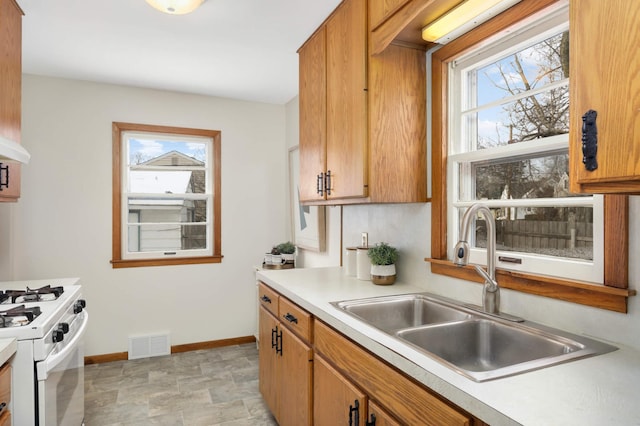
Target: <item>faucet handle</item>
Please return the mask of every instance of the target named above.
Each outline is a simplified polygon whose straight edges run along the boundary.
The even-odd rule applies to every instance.
[[[454,249],[454,264],[459,266],[463,266],[468,264],[469,252],[469,244],[465,241],[459,241],[456,245]]]

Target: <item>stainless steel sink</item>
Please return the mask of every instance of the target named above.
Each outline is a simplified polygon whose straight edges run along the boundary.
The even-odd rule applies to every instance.
[[[442,304],[422,294],[410,294],[404,295],[339,302],[335,306],[348,312],[352,315],[386,332],[393,332],[399,330],[422,325],[464,320],[472,318],[470,314]]]
[[[440,362],[467,377],[479,382],[517,374],[585,357],[613,351],[618,348],[591,339],[529,322],[516,323],[480,313],[446,299],[424,293],[334,302],[333,305],[360,320],[385,332],[404,344]]]

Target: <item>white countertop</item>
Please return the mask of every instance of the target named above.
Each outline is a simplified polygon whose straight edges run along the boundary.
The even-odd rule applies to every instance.
[[[0,366],[1,366],[10,359],[17,350],[17,342],[15,338],[2,338],[0,341]]]
[[[257,278],[267,284],[323,321],[329,324],[361,345],[480,419],[492,425],[640,425],[640,405],[637,400],[640,389],[640,352],[618,345],[618,350],[608,353],[513,376],[480,383],[474,382],[404,344],[333,307],[330,302],[368,297],[418,292],[425,292],[423,288],[400,282],[390,286],[379,286],[347,276],[341,267],[324,268],[258,271]]]

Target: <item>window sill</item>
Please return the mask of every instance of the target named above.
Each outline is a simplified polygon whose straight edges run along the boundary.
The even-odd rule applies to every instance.
[[[184,265],[193,264],[216,263],[221,263],[223,255],[216,255],[218,256],[196,257],[188,257],[165,259],[137,259],[125,260],[121,259],[115,260],[111,260],[112,268],[116,269],[119,268],[142,267],[157,266],[165,266]]]
[[[502,288],[514,290],[522,292],[551,298],[622,313],[627,313],[627,301],[628,297],[636,295],[636,290],[623,289],[597,285],[584,282],[564,280],[555,278],[502,270],[497,269],[496,278]],[[484,282],[472,266],[459,267],[447,260],[425,258],[431,265],[431,272],[433,273],[480,283]]]

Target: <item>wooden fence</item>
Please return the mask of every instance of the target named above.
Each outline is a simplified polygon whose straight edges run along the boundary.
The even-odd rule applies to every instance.
[[[541,221],[520,219],[522,220],[496,220],[496,239],[498,244],[514,248],[553,249],[568,249],[582,247],[591,247],[593,243],[593,225],[589,223],[570,221]],[[484,228],[484,221],[478,220],[479,224]]]

